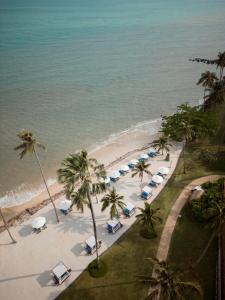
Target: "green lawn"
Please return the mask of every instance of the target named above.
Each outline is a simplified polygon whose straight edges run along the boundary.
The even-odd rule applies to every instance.
[[[192,148],[188,148],[187,155],[189,169],[186,175],[182,174],[182,163],[180,160],[174,174],[169,181],[167,185],[154,202],[154,206],[161,208],[161,216],[164,222],[157,226],[158,238],[150,240],[147,240],[139,236],[139,225],[135,224],[109,249],[101,256],[108,263],[109,271],[105,277],[96,279],[90,277],[87,271],[84,271],[78,279],[57,298],[57,300],[83,300],[81,299],[90,300],[115,300],[113,299],[122,300],[127,299],[132,300],[143,299],[147,292],[147,287],[137,282],[135,278],[135,274],[151,274],[151,268],[144,261],[144,257],[155,257],[159,242],[159,238],[171,207],[183,188],[193,179],[213,173],[213,170],[208,170],[197,160],[193,160]],[[183,253],[180,253],[180,259],[183,259]]]
[[[189,208],[188,203],[184,208],[181,213],[182,217],[178,220],[172,239],[168,258],[170,265],[175,267],[177,269],[185,271],[190,269],[191,264],[200,256],[202,250],[210,237],[211,233],[210,229],[203,224],[196,221],[192,216],[190,206]],[[217,250],[217,243],[216,239],[208,250],[204,258],[195,269],[191,271],[186,273],[184,277],[187,281],[196,281],[200,283],[204,292],[204,300],[211,300],[215,299],[216,283],[216,272]]]

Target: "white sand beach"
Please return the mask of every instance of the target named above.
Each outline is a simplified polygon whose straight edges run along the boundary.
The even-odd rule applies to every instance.
[[[94,259],[96,255],[87,256],[83,248],[84,242],[93,233],[91,216],[88,207],[82,214],[75,209],[66,216],[60,214],[60,223],[56,224],[55,215],[50,203],[22,223],[14,225],[11,229],[12,234],[17,239],[17,244],[12,244],[6,230],[0,234],[0,291],[1,299],[7,300],[44,299],[49,300],[53,299],[74,280],[78,277],[81,272],[87,267],[88,263]],[[107,169],[107,172],[118,169],[120,165],[128,163],[131,159],[136,158],[145,151],[136,151],[150,142],[149,135],[143,132],[135,132],[120,137],[111,144],[101,148],[93,154],[98,160],[106,165],[113,165]],[[98,235],[98,239],[102,240],[102,247],[99,249],[101,254],[116,241],[135,221],[135,214],[130,218],[126,218],[121,216],[120,220],[124,226],[117,232],[113,235],[108,233],[106,229],[106,223],[109,218],[109,210],[101,213],[101,204],[97,204],[94,198],[93,203],[96,219]],[[117,192],[125,197],[125,202],[132,202],[135,206],[144,207],[144,200],[140,198],[140,181],[138,177],[131,178],[131,171],[129,173],[121,177],[119,181],[110,185],[116,187]],[[176,167],[177,161],[181,151],[181,145],[177,142],[171,150],[171,158],[169,162],[165,161],[161,155],[154,158],[148,159],[151,164],[150,170],[153,174],[162,166],[168,167],[170,171],[163,183],[154,190],[153,195],[147,202],[153,201],[163,188]],[[51,275],[51,270],[59,261],[63,261],[72,271],[71,275],[61,286],[54,286]],[[47,229],[38,234],[34,233],[31,226],[32,220],[38,216],[44,216],[47,220]],[[39,197],[26,204],[32,207],[33,203],[43,200],[47,196],[43,193]],[[58,184],[51,188],[52,193],[59,192],[61,188]],[[142,183],[147,184],[151,179],[146,174]],[[62,196],[55,201],[57,208],[61,200],[66,197]]]

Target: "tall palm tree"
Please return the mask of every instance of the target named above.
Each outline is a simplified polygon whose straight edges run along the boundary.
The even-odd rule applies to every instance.
[[[172,146],[168,141],[168,138],[164,136],[162,136],[152,142],[151,145],[155,148],[156,148],[158,152],[162,151],[162,155],[164,154],[164,150],[165,150],[167,154],[170,150],[169,147]]]
[[[113,189],[108,191],[110,192],[104,196],[101,200],[102,204],[102,208],[101,210],[103,211],[108,207],[110,206],[110,218],[113,219],[114,217],[118,218],[119,216],[118,208],[122,209],[125,207],[125,203],[122,201],[124,198],[125,197],[116,193],[116,190],[113,186]]]
[[[71,154],[64,159],[62,163],[62,167],[57,171],[58,177],[59,182],[64,185],[64,191],[68,199],[72,198],[73,201],[79,209],[83,210],[84,205],[86,205],[90,208],[92,219],[94,235],[96,244],[96,248],[97,264],[99,267],[99,257],[97,245],[98,244],[96,223],[94,210],[93,208],[91,196],[93,195],[93,181],[102,166],[98,164],[97,159],[88,158],[87,151],[83,150],[75,154]],[[95,193],[96,193],[101,191],[100,187],[95,189]],[[75,188],[78,184],[80,186],[75,194]],[[101,185],[95,182],[94,185]]]
[[[147,258],[146,260],[150,261],[154,266],[154,276],[145,275],[141,275],[137,276],[141,282],[146,284],[150,284],[153,289],[150,293],[144,300],[154,300],[154,299],[162,297],[162,299],[171,300],[181,300],[190,299],[190,295],[186,299],[182,292],[188,291],[198,295],[200,297],[197,299],[202,299],[203,295],[202,290],[199,284],[195,282],[186,282],[181,279],[182,275],[181,273],[176,272],[171,269],[166,261],[160,261],[157,259]]]
[[[136,215],[137,220],[138,218],[137,222],[140,223],[145,226],[148,230],[153,230],[151,231],[155,232],[155,224],[162,221],[161,217],[160,217],[157,215],[160,209],[159,208],[153,209],[151,204],[145,202],[145,207],[143,208],[138,208],[141,212],[140,214]]]
[[[216,62],[217,68],[220,68],[220,80],[222,80],[223,75],[223,71],[225,67],[225,52],[219,52],[217,56]]]
[[[204,87],[204,95],[203,99],[205,100],[205,95],[207,87],[208,88],[212,88],[215,81],[219,80],[218,79],[215,73],[214,72],[206,71],[203,73],[202,73],[200,78],[198,82],[197,81],[197,85],[201,85],[200,84]]]
[[[2,211],[2,209],[0,206],[0,214],[3,221],[5,227],[13,243],[17,243],[17,242],[13,237],[10,231],[6,220]]]
[[[36,149],[37,148],[45,149],[45,146],[38,142],[34,137],[32,133],[24,129],[20,131],[17,136],[21,139],[22,143],[13,149],[16,150],[22,150],[22,152],[20,154],[20,159],[21,159],[27,154],[34,154],[40,170],[42,178],[51,202],[53,206],[55,213],[57,222],[59,222],[59,219],[57,211],[53,200],[48,187],[43,171],[38,155]]]
[[[209,90],[209,94],[205,97],[205,108],[209,108],[218,104],[221,103],[225,102],[225,80],[220,80],[222,81],[216,81],[213,85]]]
[[[148,169],[150,165],[150,164],[145,163],[145,161],[139,161],[134,167],[132,170],[132,177],[135,177],[137,174],[140,178],[140,188],[142,192],[142,185],[144,173],[151,175],[152,175],[150,171]]]

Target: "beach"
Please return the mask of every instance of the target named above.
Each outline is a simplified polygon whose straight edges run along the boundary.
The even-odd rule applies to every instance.
[[[84,242],[93,232],[90,212],[86,207],[83,215],[74,208],[73,211],[66,216],[60,214],[60,223],[56,223],[54,212],[50,203],[31,216],[27,216],[25,220],[21,224],[17,224],[11,227],[11,232],[18,242],[12,245],[6,231],[0,233],[0,255],[5,258],[0,263],[0,285],[1,295],[4,300],[45,299],[49,300],[53,299],[76,278],[86,267],[89,262],[95,258],[95,255],[91,256],[87,256],[84,251]],[[140,154],[148,150],[140,150],[150,142],[149,137],[146,133],[136,131],[135,133],[124,135],[117,138],[111,146],[107,145],[97,150],[94,156],[109,166],[107,171],[111,172],[118,169],[121,164],[127,163],[134,158],[138,158]],[[124,226],[114,235],[107,234],[106,223],[109,218],[109,209],[102,213],[100,203],[96,204],[96,198],[93,202],[97,225],[98,237],[103,242],[99,252],[102,253],[116,241],[135,221],[135,215],[130,218],[125,218],[121,215],[120,220]],[[124,195],[125,201],[133,204],[137,207],[143,207],[144,201],[140,197],[140,181],[138,177],[132,178],[130,172],[119,179],[119,181],[110,185],[115,187],[118,193]],[[163,188],[176,167],[177,161],[181,152],[181,144],[175,143],[171,149],[171,160],[168,162],[160,155],[149,160],[151,164],[150,169],[151,173],[156,173],[160,166],[167,166],[171,171],[163,183],[154,190],[153,195],[148,201],[152,202]],[[54,286],[51,275],[51,270],[59,261],[63,261],[72,271],[71,276],[60,286]],[[31,225],[32,219],[38,216],[44,216],[47,220],[47,229],[38,234],[33,233]],[[32,206],[34,202],[45,198],[44,194],[38,199],[34,199],[25,205]],[[59,208],[59,202],[65,197],[61,195],[55,201],[56,207]],[[143,182],[144,185],[149,182],[150,177],[145,174]],[[57,186],[52,188],[56,193],[60,192],[61,187]]]
[[[130,155],[133,153],[138,152],[139,149],[143,149],[147,147],[150,142],[158,135],[156,132],[159,128],[160,122],[159,120],[149,124],[151,124],[151,130],[146,130],[145,127],[150,125],[138,126],[142,128],[138,128],[125,132],[119,134],[112,139],[106,143],[95,148],[90,151],[90,157],[96,158],[99,162],[105,165],[106,170]],[[19,205],[10,205],[10,207],[4,208],[2,210],[5,217],[9,222],[9,224],[20,223],[30,215],[50,202],[46,189],[44,191],[29,200]],[[59,183],[55,183],[48,188],[54,200],[58,198],[62,195],[62,187]],[[0,216],[0,227],[3,231],[3,223]]]

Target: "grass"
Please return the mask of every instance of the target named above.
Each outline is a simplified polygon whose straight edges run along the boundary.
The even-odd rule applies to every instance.
[[[188,204],[184,208],[181,213],[182,217],[178,220],[172,239],[168,258],[169,264],[179,270],[186,271],[190,269],[191,264],[197,260],[205,246],[211,234],[211,230],[202,223],[197,222],[193,217],[191,210]],[[216,272],[217,250],[217,241],[215,240],[210,247],[207,252],[203,259],[195,269],[187,272],[184,276],[185,280],[190,281],[194,281],[199,282],[204,292],[204,300],[211,300],[215,299],[216,283]],[[196,297],[196,299],[192,296],[191,300],[198,300]]]
[[[94,277],[95,278],[99,278],[105,276],[106,272],[107,274],[108,269],[106,263],[102,260],[99,261],[99,265],[98,267],[97,260],[95,260],[93,261],[88,265],[88,269],[90,276]]]

